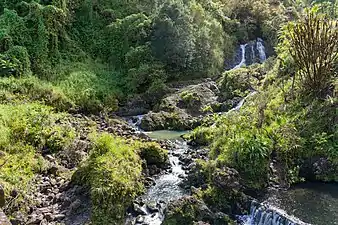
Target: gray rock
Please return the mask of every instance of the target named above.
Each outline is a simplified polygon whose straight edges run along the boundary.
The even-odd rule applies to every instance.
[[[154,202],[150,203],[148,203],[147,206],[148,211],[151,213],[159,212],[159,210],[156,203]]]
[[[53,221],[54,219],[54,217],[52,213],[46,213],[44,216],[47,221]]]
[[[82,203],[80,199],[76,199],[75,201],[71,203],[69,207],[71,212],[75,211],[80,208]]]
[[[27,225],[31,225],[40,224],[40,223],[43,219],[43,215],[42,214],[38,215],[36,214],[32,214],[30,217],[30,218],[27,223]]]
[[[25,224],[25,216],[19,211],[18,211],[14,213],[13,216],[14,218],[10,220],[11,224],[14,225],[21,225]]]

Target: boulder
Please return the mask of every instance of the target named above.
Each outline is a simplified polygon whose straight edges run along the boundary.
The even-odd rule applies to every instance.
[[[214,172],[212,178],[212,182],[214,186],[215,186],[219,189],[224,191],[225,192],[238,191],[240,188],[240,180],[239,174],[235,169],[231,168],[224,167],[222,168],[217,168]]]
[[[154,142],[148,142],[143,144],[142,144],[140,148],[140,155],[143,160],[144,158],[148,166],[149,165],[155,165],[161,167],[165,166],[169,159],[168,158],[168,152],[164,149],[158,144]]]
[[[202,200],[198,200],[196,197],[191,196],[185,197],[171,203],[168,206],[165,213],[165,218],[162,225],[192,225],[196,222],[201,221],[212,223],[214,219],[214,214],[206,205]]]
[[[187,86],[164,98],[158,105],[154,107],[153,111],[146,114],[143,119],[140,126],[145,131],[168,129],[175,130],[190,130],[200,125],[204,115],[205,115],[213,111],[218,111],[222,108],[222,104],[218,101],[219,91],[215,82],[208,79],[204,82],[199,84]]]

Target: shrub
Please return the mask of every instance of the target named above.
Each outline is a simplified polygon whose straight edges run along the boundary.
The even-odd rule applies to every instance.
[[[168,156],[167,151],[161,148],[159,144],[151,142],[147,143],[145,143],[140,146],[140,154],[141,158],[145,159],[148,165],[152,165],[163,166],[168,160]]]
[[[94,144],[90,157],[87,162],[86,161],[72,178],[77,182],[87,185],[90,189],[91,200],[93,205],[93,209],[92,220],[93,224],[121,224],[124,218],[126,208],[130,205],[135,197],[143,191],[143,185],[141,181],[142,164],[138,152],[137,144],[133,143],[134,142],[129,143],[124,139],[112,136],[106,133],[95,135],[92,138]]]
[[[55,107],[57,110],[62,111],[70,109],[74,106],[73,102],[58,88],[33,76],[27,76],[29,77],[17,78],[12,77],[0,79],[0,88],[2,91],[1,95],[0,100],[3,103],[17,102],[30,101],[30,102],[39,101],[47,105]]]
[[[186,106],[191,107],[198,105],[199,105],[201,100],[199,96],[198,97],[198,93],[186,91],[185,91],[180,94],[181,99]]]
[[[29,189],[28,185],[34,174],[40,172],[45,168],[43,158],[39,155],[42,151],[57,152],[66,149],[71,143],[75,136],[74,130],[70,126],[58,124],[58,121],[64,118],[67,114],[54,113],[51,108],[37,103],[28,103],[24,104],[8,104],[6,105],[0,104],[0,126],[1,130],[0,147],[1,151],[0,158],[0,182],[4,184],[6,193],[10,192],[14,188],[18,190],[20,194],[25,194]]]
[[[289,23],[284,29],[281,37],[284,41],[282,43],[288,50],[294,61],[297,67],[296,78],[299,83],[301,89],[307,94],[317,97],[325,97],[328,93],[329,95],[332,88],[333,69],[337,60],[338,37],[337,22],[331,19],[325,14],[317,13],[318,7],[315,7],[311,10],[307,10],[305,14],[298,21]]]
[[[221,93],[224,99],[230,99],[234,97],[245,97],[245,92],[249,90],[251,88],[251,84],[250,83],[251,77],[247,68],[240,68],[235,70],[224,72],[220,81],[219,80]]]

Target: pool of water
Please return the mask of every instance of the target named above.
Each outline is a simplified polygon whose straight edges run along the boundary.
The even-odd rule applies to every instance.
[[[161,140],[176,140],[181,139],[181,136],[188,133],[188,131],[173,131],[165,130],[161,130],[159,131],[145,132],[149,137],[154,139]]]
[[[289,214],[291,214],[301,219],[302,221],[316,225],[338,225],[338,184],[309,183],[296,186],[285,192],[281,192],[267,200],[269,203],[284,210]]]

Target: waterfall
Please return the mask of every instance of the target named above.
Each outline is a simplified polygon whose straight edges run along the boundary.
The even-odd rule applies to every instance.
[[[138,116],[134,116],[127,118],[124,119],[138,131],[141,131],[140,127],[142,119],[143,119],[144,115],[136,115]]]
[[[242,225],[311,225],[307,223],[305,223],[294,217],[289,215],[283,211],[279,209],[265,204],[261,204],[255,201],[253,201],[251,205],[250,211],[250,215],[246,216],[239,217],[240,220]]]
[[[243,105],[246,99],[256,94],[257,93],[256,91],[252,91],[252,92],[242,99],[237,105],[235,105],[237,106],[230,110],[231,111],[238,111]]]
[[[257,38],[256,47],[258,51],[260,60],[261,64],[262,63],[266,60],[266,57],[265,48],[263,44],[263,40],[261,38]]]
[[[231,69],[237,69],[241,67],[250,65],[257,62],[262,63],[267,59],[266,53],[265,51],[264,42],[261,38],[257,38],[257,40],[255,41],[251,41],[245,44],[240,45],[240,49],[241,61],[236,65]]]
[[[241,51],[241,59],[240,63],[233,68],[234,69],[236,69],[246,65],[245,63],[246,59],[245,60],[246,48],[247,44],[243,44],[245,45],[240,45]]]

